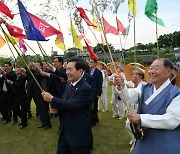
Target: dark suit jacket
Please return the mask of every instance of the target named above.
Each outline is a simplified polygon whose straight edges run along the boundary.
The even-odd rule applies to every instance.
[[[11,71],[6,73],[6,78],[9,80],[14,81],[16,77],[15,71],[11,70]],[[14,90],[10,84],[6,83],[7,88],[9,96],[10,95],[14,95]],[[4,78],[4,77],[3,76],[3,78]]]
[[[94,94],[95,92],[95,96],[101,96],[102,90],[102,86],[103,78],[102,73],[99,69],[95,68],[93,75],[92,75],[94,79],[95,90]]]
[[[84,74],[82,78],[91,86],[92,91],[91,96],[93,102],[95,95],[95,90],[96,88],[94,82],[94,78],[89,74],[85,72],[84,73]]]
[[[60,78],[60,77],[65,79],[66,80],[67,80],[66,69],[62,67],[61,69],[54,71],[56,72],[51,72],[50,75],[50,80],[49,91],[52,95],[56,97],[61,98],[64,92],[66,85],[66,83],[61,81]]]
[[[26,77],[24,75],[20,75],[20,77],[19,75],[17,79],[17,76],[15,80],[14,78],[13,85],[13,86],[15,90],[15,97],[19,100],[25,100],[26,98],[26,93],[25,89]]]
[[[73,147],[85,146],[90,144],[91,134],[92,136],[91,132],[90,117],[89,112],[91,101],[90,103],[91,91],[91,87],[82,79],[73,87],[72,92],[69,98],[67,98],[67,96],[69,84],[68,84],[62,97],[62,99],[56,98],[58,97],[53,97],[52,104],[51,103],[52,108],[60,109],[61,113],[60,136],[62,132],[66,137],[68,144]]]

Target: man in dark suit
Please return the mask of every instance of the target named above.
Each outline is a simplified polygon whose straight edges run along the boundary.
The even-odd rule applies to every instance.
[[[93,76],[94,80],[94,86],[96,87],[94,92],[94,96],[93,103],[91,111],[91,125],[94,126],[99,122],[98,113],[98,100],[101,95],[102,91],[102,85],[103,79],[102,72],[98,69],[96,68],[97,62],[95,59],[91,58],[89,62],[89,66],[91,70],[91,76]]]
[[[22,129],[26,127],[27,127],[27,112],[26,97],[26,93],[25,88],[26,78],[23,74],[23,72],[22,68],[18,67],[20,68],[16,68],[16,77],[13,81],[9,80],[7,80],[7,83],[13,87],[15,91],[14,91],[15,93],[14,102],[12,102],[15,108],[13,112],[14,112],[14,123],[17,123],[18,119],[18,115],[21,119],[20,128]]]
[[[2,96],[1,101],[2,99],[2,110],[1,112],[3,116],[4,120],[6,120],[5,123],[9,123],[10,122],[13,115],[12,111],[14,111],[13,100],[14,102],[14,88],[6,82],[7,79],[12,81],[14,80],[16,76],[14,71],[12,69],[12,64],[9,62],[5,62],[4,67],[5,70],[4,71],[1,67],[0,72],[0,73],[4,75],[1,76],[3,81]]]
[[[57,153],[60,154],[89,154],[90,152],[90,144],[92,132],[91,133],[90,117],[89,113],[91,96],[91,88],[87,83],[87,82],[82,79],[82,75],[84,67],[84,63],[79,60],[73,59],[68,62],[66,69],[66,72],[68,79],[70,82],[66,87],[65,91],[61,99],[54,97],[50,94],[46,92],[43,92],[42,95],[45,101],[50,102],[51,102],[51,107],[59,110],[62,111],[61,116],[61,121]]]

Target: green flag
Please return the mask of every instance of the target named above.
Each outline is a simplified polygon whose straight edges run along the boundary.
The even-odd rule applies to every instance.
[[[145,9],[145,13],[148,18],[154,22],[162,26],[165,26],[164,21],[163,23],[162,19],[158,18],[156,20],[156,16],[153,14],[156,14],[158,9],[157,3],[156,0],[147,0]]]
[[[126,35],[130,34],[129,33],[130,25],[127,27],[126,28]]]

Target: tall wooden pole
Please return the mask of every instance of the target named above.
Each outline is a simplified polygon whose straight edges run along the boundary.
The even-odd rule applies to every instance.
[[[159,58],[160,57],[159,52],[159,48],[158,35],[158,30],[157,17],[157,12],[156,14],[156,37],[157,45],[156,43],[157,47],[156,45],[157,53],[157,58]]]

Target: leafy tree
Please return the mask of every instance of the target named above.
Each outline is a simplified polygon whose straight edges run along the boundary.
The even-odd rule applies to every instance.
[[[4,66],[5,61],[6,62],[9,62],[9,60],[12,64],[13,60],[12,58],[8,58],[0,57],[0,66]]]
[[[94,52],[96,53],[101,52],[105,52],[103,51],[108,52],[109,52],[108,49],[107,45],[97,44],[93,49]],[[109,43],[109,47],[111,51],[111,52],[115,52],[115,48],[110,44]]]

